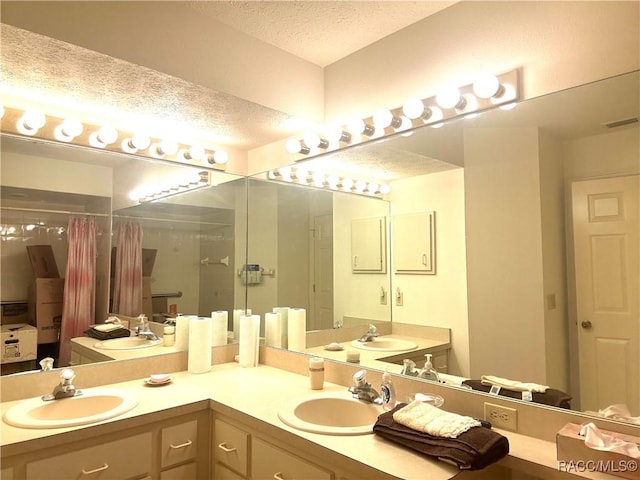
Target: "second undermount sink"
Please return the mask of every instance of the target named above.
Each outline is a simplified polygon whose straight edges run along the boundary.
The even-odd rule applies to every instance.
[[[380,336],[382,337],[375,337],[370,341],[366,342],[362,342],[358,340],[351,341],[351,346],[364,350],[390,352],[402,352],[414,350],[418,348],[417,343],[411,341],[390,337]]]
[[[313,394],[300,398],[292,400],[282,405],[278,412],[279,419],[286,424],[297,429],[310,432],[331,435],[360,435],[372,433],[372,427],[383,410],[380,406],[355,399],[346,393],[320,394]]]
[[[96,343],[94,347],[98,349],[111,350],[124,350],[146,348],[158,345],[162,343],[162,339],[151,340],[143,337],[139,337],[129,337],[119,338],[101,341]]]
[[[16,404],[5,412],[3,419],[7,424],[18,427],[34,429],[49,428],[63,428],[94,423],[112,418],[122,414],[134,408],[138,403],[138,398],[131,393],[121,390],[106,388],[92,388],[83,390],[81,394],[74,397],[45,401],[40,397],[30,398]]]

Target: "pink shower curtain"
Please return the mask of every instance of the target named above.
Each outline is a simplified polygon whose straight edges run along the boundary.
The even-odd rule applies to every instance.
[[[117,228],[116,251],[112,312],[135,317],[142,313],[143,280],[142,275],[142,249],[143,231],[141,225],[133,223],[120,223]]]
[[[70,358],[70,339],[75,337],[82,336],[84,332],[95,320],[96,263],[97,257],[97,226],[94,218],[73,218],[69,219],[67,234],[68,240],[68,254],[64,290],[59,361],[60,366],[68,365]]]

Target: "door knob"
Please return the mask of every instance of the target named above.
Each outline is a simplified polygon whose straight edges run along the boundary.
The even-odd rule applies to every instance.
[[[581,322],[581,326],[585,329],[590,329],[592,326],[592,322],[588,320]]]

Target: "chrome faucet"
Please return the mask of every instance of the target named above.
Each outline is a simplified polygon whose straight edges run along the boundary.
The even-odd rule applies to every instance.
[[[403,367],[401,371],[401,375],[412,376],[417,376],[419,372],[416,369],[416,363],[413,361],[409,359],[404,359],[403,362]]]
[[[382,405],[382,399],[380,395],[366,380],[366,370],[360,370],[353,375],[354,384],[348,389],[353,398],[378,405]]]
[[[369,327],[368,331],[357,341],[362,342],[372,342],[374,338],[378,336],[377,329],[374,324],[370,324]]]
[[[149,321],[146,315],[142,314],[138,316],[138,324],[135,329],[136,335],[145,338],[149,340],[158,340],[157,336],[154,332],[150,330]]]
[[[61,380],[59,385],[56,386],[51,394],[46,394],[41,397],[43,401],[48,401],[77,396],[82,394],[81,390],[76,388],[72,383],[73,379],[75,378],[75,374],[73,370],[65,367],[62,371],[60,376]]]

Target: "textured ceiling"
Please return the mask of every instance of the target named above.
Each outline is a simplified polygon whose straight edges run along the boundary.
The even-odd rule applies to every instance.
[[[395,0],[375,1],[332,1],[185,1],[186,6],[202,14],[320,66],[326,66],[374,42],[456,3],[452,1],[399,1]]]
[[[272,142],[294,132],[289,123],[290,117],[278,111],[217,91],[193,84],[172,76],[83,48],[7,25],[3,25],[1,30],[2,60],[2,92],[36,100],[40,99],[50,105],[58,105],[71,112],[93,112],[97,120],[113,118],[126,118],[132,131],[143,125],[160,135],[170,133],[177,137],[203,138],[214,144],[245,149],[249,149]],[[85,113],[80,118],[87,118]]]

